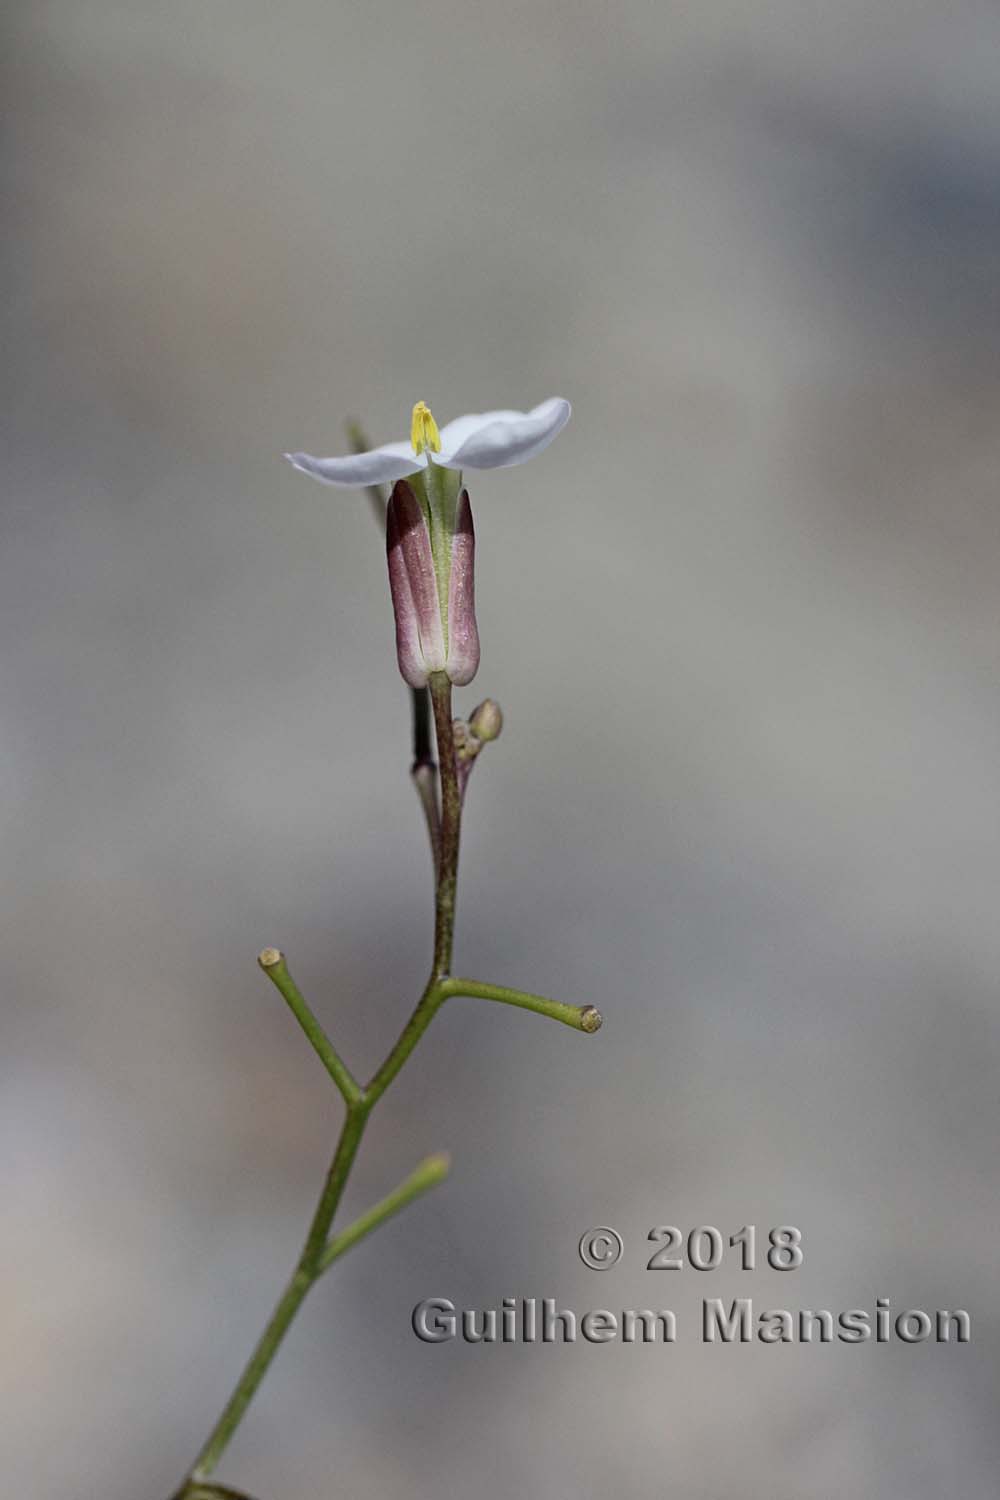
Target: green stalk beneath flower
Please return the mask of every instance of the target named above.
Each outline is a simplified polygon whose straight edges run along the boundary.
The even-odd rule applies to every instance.
[[[198,1495],[226,1495],[225,1489],[205,1484],[221,1459],[309,1290],[332,1263],[385,1221],[445,1178],[449,1164],[444,1156],[429,1157],[400,1186],[336,1236],[329,1233],[372,1109],[398,1074],[445,1000],[455,995],[487,999],[532,1010],[584,1032],[597,1031],[602,1016],[593,1006],[579,1007],[489,983],[451,976],[461,815],[450,684],[443,672],[430,677],[430,693],[434,712],[441,787],[441,833],[436,888],[433,969],[419,1001],[398,1040],[367,1086],[361,1088],[341,1059],[289,973],[284,957],[277,949],[265,949],[258,962],[281,993],[345,1100],[346,1115],[327,1178],[297,1265],[227,1405],[205,1443],[187,1479],[173,1500],[197,1500]]]
[[[441,673],[431,680],[442,792],[442,827],[436,886],[434,960],[430,979],[408,1025],[367,1088],[360,1090],[332,1047],[291,978],[281,955],[275,949],[276,960],[263,966],[281,990],[322,1061],[345,1097],[347,1112],[328,1175],[296,1268],[223,1412],[209,1436],[176,1500],[190,1500],[195,1487],[210,1477],[229,1444],[309,1289],[332,1261],[336,1241],[329,1240],[331,1226],[372,1109],[405,1062],[445,997],[438,993],[438,982],[450,969],[453,941],[461,801],[459,795],[451,707],[451,685]],[[376,1211],[364,1234],[389,1216]],[[441,1179],[432,1173],[427,1188]],[[402,1207],[416,1192],[394,1206]]]

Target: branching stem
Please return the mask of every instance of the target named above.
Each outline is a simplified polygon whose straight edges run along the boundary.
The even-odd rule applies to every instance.
[[[346,1116],[322,1193],[297,1265],[227,1405],[198,1456],[178,1500],[188,1500],[215,1470],[309,1289],[326,1268],[357,1240],[444,1176],[446,1166],[421,1175],[415,1187],[412,1179],[332,1241],[329,1232],[372,1108],[401,1069],[446,996],[438,983],[449,972],[452,954],[461,810],[452,724],[451,685],[442,673],[430,679],[441,781],[441,834],[437,865],[433,970],[425,990],[399,1039],[365,1090],[360,1089],[298,990],[278,949],[264,950],[259,962],[286,1000],[346,1102]]]
[[[444,673],[432,674],[428,688],[437,742],[440,809],[435,795],[428,823],[435,860],[435,917],[432,967],[424,991],[396,1043],[365,1087],[360,1085],[342,1060],[292,978],[283,955],[276,949],[264,949],[258,962],[282,995],[345,1101],[346,1113],[325,1183],[296,1266],[231,1396],[174,1500],[245,1500],[237,1491],[209,1482],[309,1290],[332,1263],[399,1210],[443,1180],[449,1168],[446,1156],[428,1157],[401,1185],[338,1234],[331,1235],[332,1225],[371,1112],[404,1065],[444,1001],[453,995],[488,999],[534,1011],[585,1032],[596,1032],[602,1021],[595,1007],[577,1007],[501,986],[451,976],[461,816],[461,800],[452,716],[451,685]],[[426,690],[420,689],[413,694],[415,769],[432,770]],[[375,510],[383,504],[378,491],[371,496]],[[422,791],[426,813],[429,805]]]

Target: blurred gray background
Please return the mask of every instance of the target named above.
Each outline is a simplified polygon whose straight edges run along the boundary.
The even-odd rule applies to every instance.
[[[206,1435],[297,1253],[339,1118],[338,1099],[254,957],[276,943],[350,1061],[367,1074],[401,1027],[429,962],[430,867],[407,769],[407,700],[395,666],[384,558],[365,498],[311,484],[281,461],[283,449],[341,452],[349,414],[381,441],[403,436],[417,398],[439,416],[569,396],[574,422],[528,467],[474,477],[482,670],[460,702],[498,697],[508,726],[475,773],[467,808],[457,968],[602,1007],[607,1025],[594,1040],[501,1006],[454,1001],[374,1119],[344,1210],[358,1212],[433,1149],[454,1150],[453,1179],[343,1263],[314,1294],[218,1476],[266,1500],[552,1497],[983,1500],[996,1494],[1000,887],[998,655],[1000,316],[1000,11],[986,0],[532,3],[9,0],[5,8],[4,499],[0,608],[4,954],[0,1157],[2,1192],[4,1491],[33,1500],[165,1500]],[[434,1294],[480,1309],[506,1296],[552,1296],[574,1309],[673,1306],[682,1328],[675,1347],[423,1347],[409,1330],[412,1304]],[[701,1297],[749,1295],[758,1307],[967,1307],[971,1346],[701,1347],[695,1313]],[[806,1264],[793,1276],[646,1272],[651,1226],[800,1225]],[[576,1259],[581,1232],[616,1225],[627,1253],[604,1277]]]

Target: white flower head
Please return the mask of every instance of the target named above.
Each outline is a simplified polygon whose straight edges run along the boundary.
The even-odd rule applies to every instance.
[[[410,441],[391,442],[364,453],[321,459],[299,451],[285,455],[296,468],[324,482],[346,488],[394,482],[432,466],[455,470],[500,468],[523,463],[545,449],[570,418],[571,406],[565,399],[552,397],[527,412],[500,410],[458,417],[439,430],[427,406],[421,401],[413,409]]]

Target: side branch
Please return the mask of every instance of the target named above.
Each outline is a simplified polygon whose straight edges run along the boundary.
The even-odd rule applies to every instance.
[[[436,879],[440,861],[440,848],[441,832],[440,811],[438,803],[438,790],[437,767],[433,759],[415,761],[411,770],[411,778],[419,799],[427,827]],[[424,693],[426,698],[426,690],[418,690]]]
[[[413,1201],[443,1181],[450,1171],[450,1159],[447,1154],[438,1154],[429,1157],[419,1164],[405,1181],[350,1225],[331,1238],[319,1262],[317,1275],[322,1274],[338,1259],[375,1229]]]
[[[459,996],[491,1000],[527,1009],[560,1022],[580,1031],[591,1034],[599,1030],[604,1021],[601,1012],[594,1006],[575,1006],[527,992],[465,978],[447,977],[438,982],[438,991],[442,997]]]
[[[199,1483],[192,1486],[187,1483],[173,1500],[253,1500],[250,1496],[241,1491],[236,1490],[230,1487],[211,1483]]]
[[[265,948],[257,958],[262,970],[273,982],[286,1001],[314,1049],[342,1095],[349,1108],[359,1103],[362,1097],[361,1088],[341,1059],[299,990],[288,970],[284,955],[276,948]]]

